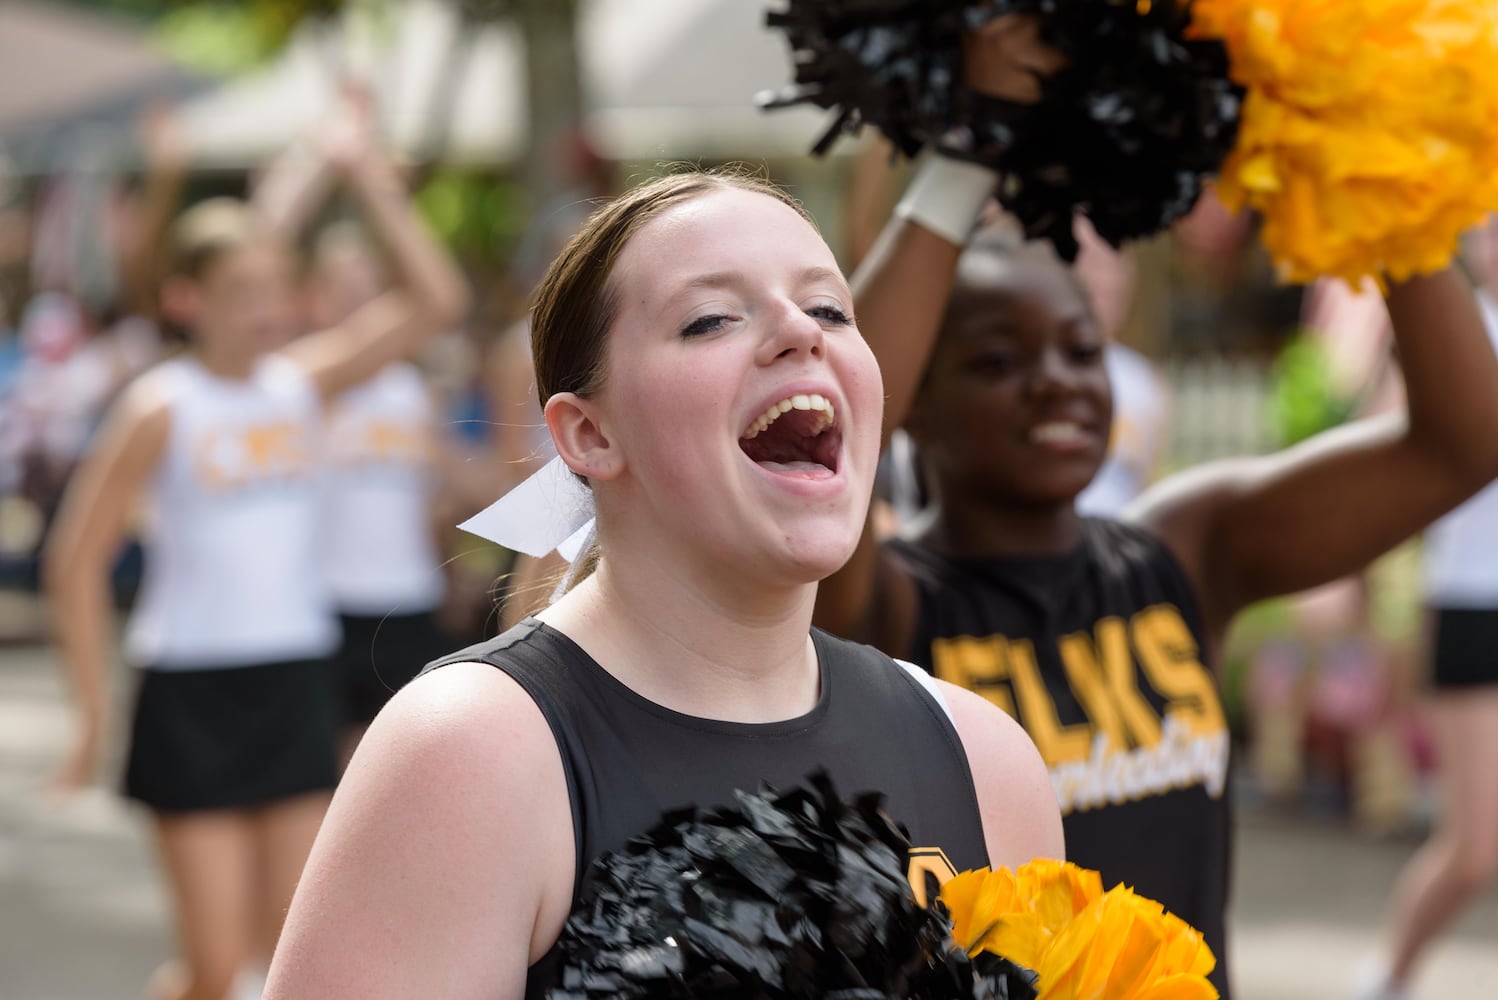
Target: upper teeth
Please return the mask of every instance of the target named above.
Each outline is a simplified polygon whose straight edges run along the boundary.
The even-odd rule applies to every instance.
[[[834,408],[826,398],[818,393],[793,395],[770,405],[751,425],[743,437],[751,440],[764,430],[782,414],[793,409],[815,411],[819,419],[810,432],[811,436],[817,434],[834,423]]]
[[[1069,422],[1051,422],[1034,427],[1031,432],[1032,439],[1041,442],[1067,440],[1082,434],[1082,429],[1079,425]]]

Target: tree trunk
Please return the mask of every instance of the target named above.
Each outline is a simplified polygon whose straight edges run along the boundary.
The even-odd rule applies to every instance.
[[[529,139],[522,164],[521,175],[533,206],[540,206],[564,190],[571,178],[565,176],[566,159],[561,145],[565,134],[582,126],[583,106],[580,53],[577,38],[577,15],[581,0],[513,0],[513,10],[524,41],[528,90]]]

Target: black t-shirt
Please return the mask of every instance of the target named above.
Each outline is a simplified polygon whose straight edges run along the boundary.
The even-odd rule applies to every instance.
[[[427,670],[460,660],[489,662],[517,681],[541,709],[558,743],[567,777],[577,855],[577,893],[594,858],[653,828],[664,812],[692,804],[704,808],[732,804],[734,790],[759,791],[764,784],[788,791],[818,769],[826,771],[845,800],[868,790],[883,793],[887,812],[907,829],[912,844],[911,873],[930,871],[937,876],[989,864],[976,795],[964,748],[943,709],[918,681],[880,652],[812,630],[822,678],[818,703],[809,713],[789,721],[763,724],[730,723],[685,716],[649,701],[622,684],[565,635],[530,618],[503,635],[435,662]],[[555,948],[529,971],[526,996],[539,998],[553,982]]]
[[[952,559],[900,540],[886,547],[914,576],[921,596],[913,648],[892,652],[993,701],[1019,720],[1041,750],[1062,808],[1068,860],[1101,871],[1105,888],[1121,882],[1152,898],[1203,932],[1219,961],[1212,980],[1226,998],[1225,914],[1228,896],[1232,822],[1228,789],[1230,739],[1193,589],[1178,563],[1158,539],[1141,528],[1113,521],[1084,519],[1082,544],[1066,555],[1040,558]]]

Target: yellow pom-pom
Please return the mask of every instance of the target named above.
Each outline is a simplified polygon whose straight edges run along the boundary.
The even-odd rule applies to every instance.
[[[1231,209],[1247,204],[1263,214],[1263,242],[1286,279],[1302,283],[1320,276],[1339,276],[1355,286],[1362,277],[1401,279],[1442,269],[1456,252],[1459,234],[1498,207],[1498,0],[1195,0],[1192,31],[1224,41],[1235,81],[1247,88],[1236,147],[1221,169],[1217,193]]]
[[[1155,903],[1120,885],[1104,894],[1098,873],[1069,863],[1036,860],[1011,873],[1008,869],[963,872],[942,886],[941,898],[954,919],[953,939],[970,954],[989,950],[1038,973],[1039,1000],[1084,1000],[1105,996],[1109,1000],[1214,1000],[1219,995],[1206,978],[1215,966],[1215,958],[1200,933]]]

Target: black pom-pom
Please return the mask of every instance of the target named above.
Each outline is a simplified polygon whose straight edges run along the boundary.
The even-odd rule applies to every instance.
[[[1229,79],[1227,52],[1219,41],[1188,38],[1189,0],[906,0],[788,0],[788,10],[768,14],[767,23],[784,31],[796,57],[795,84],[761,101],[767,108],[807,102],[835,111],[835,122],[813,151],[825,153],[837,136],[868,124],[880,129],[905,156],[929,145],[996,169],[1002,176],[998,198],[1031,238],[1048,238],[1066,260],[1074,259],[1078,248],[1071,229],[1074,212],[1087,215],[1100,236],[1114,245],[1161,230],[1188,212],[1234,145],[1243,91]],[[991,18],[1008,14],[1034,16],[1041,40],[1065,56],[1067,66],[1043,81],[1039,103],[1019,104],[973,92],[963,85],[962,36]]]
[[[844,805],[823,774],[804,788],[782,795],[737,793],[737,807],[675,813],[621,851],[601,855],[589,870],[579,902],[558,943],[561,956],[559,979],[547,995],[553,1000],[590,1000],[594,998],[835,998],[855,1000],[914,997],[1032,999],[1029,973],[986,956],[973,963],[950,942],[951,922],[942,909],[918,906],[905,878],[908,840],[871,795]]]

